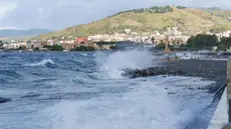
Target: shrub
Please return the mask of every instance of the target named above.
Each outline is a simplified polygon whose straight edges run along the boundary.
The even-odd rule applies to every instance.
[[[120,14],[132,12],[137,13],[149,12],[150,13],[162,13],[173,12],[173,9],[169,6],[163,6],[165,7],[157,6],[153,6],[155,7],[147,8],[135,9],[126,11],[120,12],[114,15],[108,17],[110,17],[115,16]]]
[[[178,6],[175,8],[181,9],[185,9],[187,7],[182,6]]]
[[[70,50],[73,51],[95,51],[95,48],[90,46],[81,46],[79,47],[75,47],[77,48]]]
[[[46,48],[50,50],[51,48],[51,46],[49,45],[44,45],[43,48]]]
[[[221,38],[221,39],[219,43],[218,48],[221,50],[226,50],[230,48],[231,46],[231,37],[225,37]]]
[[[52,51],[63,51],[64,50],[62,46],[60,45],[54,45],[49,49]]]
[[[39,48],[37,47],[32,50],[36,51],[39,51]]]
[[[26,46],[21,46],[16,50],[25,50],[26,48]]]

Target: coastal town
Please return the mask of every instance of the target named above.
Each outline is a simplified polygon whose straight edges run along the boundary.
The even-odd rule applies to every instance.
[[[14,50],[37,51],[46,51],[50,50],[47,48],[54,46],[59,46],[63,49],[58,49],[64,51],[78,50],[75,48],[86,47],[94,48],[90,50],[110,50],[114,48],[116,48],[116,44],[117,42],[121,42],[128,41],[140,44],[149,44],[155,46],[168,43],[168,45],[178,47],[176,46],[186,45],[190,37],[200,34],[203,32],[199,32],[192,35],[187,35],[183,33],[186,33],[181,31],[176,27],[170,27],[165,30],[166,31],[161,32],[157,31],[153,31],[152,33],[140,33],[134,32],[130,29],[124,29],[124,33],[114,33],[113,35],[105,34],[99,34],[91,36],[85,37],[75,37],[71,36],[63,37],[56,38],[58,37],[52,37],[46,41],[38,40],[12,40],[8,42],[0,41],[0,49],[5,51]],[[221,38],[226,38],[230,37],[231,31],[225,31],[221,33],[214,33],[207,31],[209,32],[207,32],[203,34],[210,35],[215,35],[220,42]]]
[[[0,0],[0,112],[0,129],[127,129],[231,129],[231,3],[226,0],[215,1],[197,0],[128,0],[124,1],[84,0]]]

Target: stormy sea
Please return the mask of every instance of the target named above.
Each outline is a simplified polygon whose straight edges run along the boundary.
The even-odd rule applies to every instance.
[[[212,103],[214,95],[205,88],[211,85],[214,85],[215,81],[203,78],[204,77],[173,76],[157,75],[159,76],[131,78],[124,75],[125,69],[144,69],[150,67],[157,67],[163,65],[158,56],[155,52],[141,49],[131,49],[133,50],[109,51],[87,52],[50,52],[42,53],[10,52],[4,52],[0,53],[0,95],[1,99],[8,99],[9,101],[0,104],[0,128],[3,129],[204,129],[207,127],[217,105]]]

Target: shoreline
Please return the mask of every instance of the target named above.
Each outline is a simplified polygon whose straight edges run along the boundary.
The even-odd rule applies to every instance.
[[[205,80],[208,80],[216,82],[215,83],[204,88],[201,89],[204,90],[208,90],[208,92],[212,94],[216,92],[219,88],[225,84],[226,84],[226,77],[227,61],[223,60],[199,60],[191,59],[189,60],[178,60],[163,62],[162,61],[161,66],[151,67],[144,69],[136,69],[134,70],[130,69],[126,69],[124,76],[127,76],[131,78],[147,77],[163,75],[164,77],[169,76],[176,76],[195,77],[200,77]]]
[[[215,93],[219,88],[225,84],[226,84],[226,77],[227,61],[221,60],[179,60],[177,61],[170,62],[166,62],[163,64],[165,67],[169,67],[171,69],[184,71],[184,72],[188,74],[185,76],[198,77],[202,77],[203,79],[207,79],[215,82],[215,84],[206,87],[208,88],[205,89],[209,90],[210,93]]]

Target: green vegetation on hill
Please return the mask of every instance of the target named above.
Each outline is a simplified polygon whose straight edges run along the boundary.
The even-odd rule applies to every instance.
[[[230,19],[231,15],[231,10],[223,10],[217,7],[212,7],[214,8],[204,8],[200,9],[214,16],[219,17],[220,17],[227,20],[228,19]]]
[[[212,11],[211,14],[212,15],[223,18],[227,19],[231,17],[231,10],[214,10],[216,11]]]
[[[182,9],[186,9],[186,7],[182,6],[178,6],[175,8]]]
[[[121,12],[117,14],[98,21],[93,22],[89,24],[79,25],[68,28],[64,30],[56,31],[38,36],[36,39],[45,40],[54,37],[58,38],[64,36],[75,36],[79,37],[100,34],[113,34],[116,32],[120,33],[124,32],[124,29],[130,29],[134,32],[142,33],[143,32],[152,32],[156,30],[162,31],[169,27],[178,26],[181,31],[186,31],[189,35],[198,32],[204,32],[209,30],[218,32],[231,29],[231,23],[228,18],[219,16],[223,10],[215,10],[211,12],[205,11],[201,9],[191,8],[186,8],[181,6],[173,7],[167,6],[163,7],[159,7],[155,6],[155,7],[143,9],[138,9]]]
[[[159,7],[161,6],[153,6],[155,7],[147,8],[135,9],[126,11],[120,12],[114,15],[112,16],[114,16],[125,13],[142,13],[146,12],[151,13],[162,13],[173,12],[173,9],[169,6]]]
[[[198,8],[206,12],[211,13],[215,11],[222,10],[220,8],[216,7],[213,7],[209,8]]]

